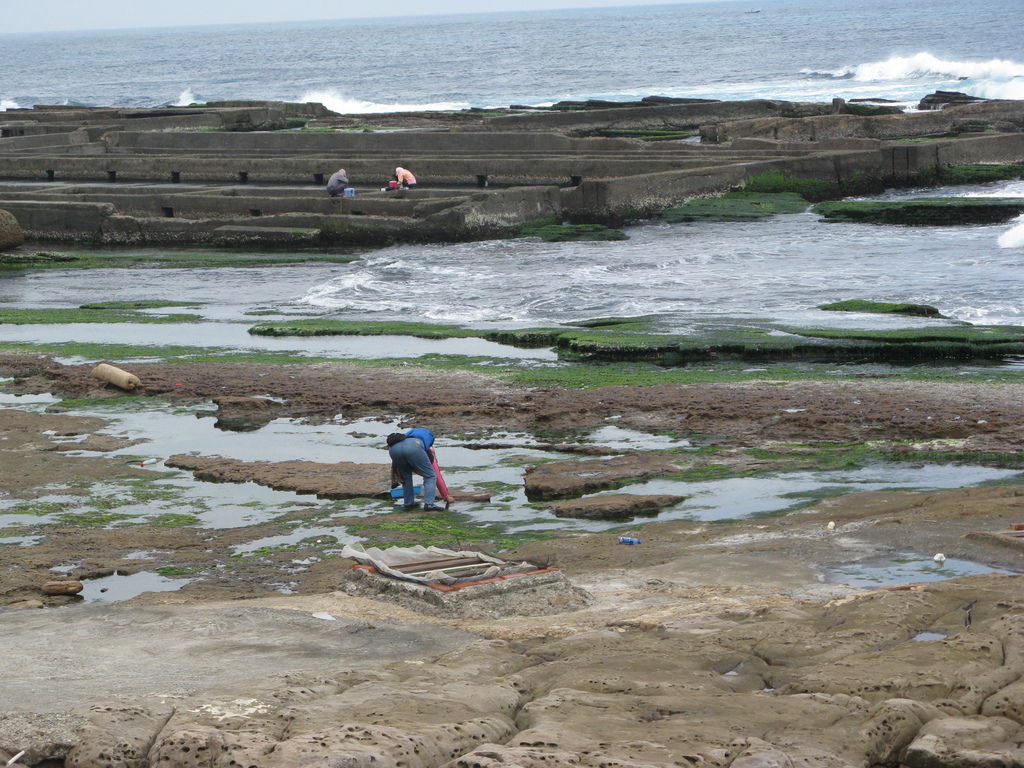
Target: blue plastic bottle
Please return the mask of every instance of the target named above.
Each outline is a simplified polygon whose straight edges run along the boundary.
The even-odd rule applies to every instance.
[[[622,536],[618,538],[618,543],[620,544],[635,545],[642,544],[642,540],[633,537]]]

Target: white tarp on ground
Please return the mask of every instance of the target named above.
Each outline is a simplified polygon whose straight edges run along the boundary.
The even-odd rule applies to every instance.
[[[342,551],[342,556],[352,559],[362,564],[371,565],[379,571],[398,579],[424,584],[432,582],[454,580],[457,575],[434,572],[419,576],[414,576],[395,570],[394,566],[420,561],[450,558],[475,558],[494,564],[493,573],[491,568],[478,578],[488,578],[497,574],[501,567],[508,568],[509,564],[505,561],[474,551],[456,551],[433,547],[425,547],[418,545],[411,547],[394,547],[383,549],[372,547],[367,549],[358,544],[345,546]]]

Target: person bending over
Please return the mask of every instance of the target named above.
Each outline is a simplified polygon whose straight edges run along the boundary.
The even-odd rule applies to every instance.
[[[399,186],[403,188],[412,188],[416,186],[417,182],[415,176],[408,170],[402,167],[396,167],[395,172],[395,178]]]
[[[391,433],[386,439],[389,453],[392,463],[392,474],[393,482],[400,476],[404,498],[404,509],[409,510],[417,508],[413,482],[413,473],[423,476],[424,501],[423,511],[442,511],[442,507],[435,505],[437,490],[437,475],[431,453],[435,438],[430,430],[423,428],[414,428],[405,433]]]

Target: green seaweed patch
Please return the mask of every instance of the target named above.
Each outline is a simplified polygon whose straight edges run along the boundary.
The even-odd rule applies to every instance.
[[[179,527],[190,527],[198,525],[200,521],[198,517],[194,515],[181,513],[164,513],[149,520],[146,524],[158,527],[174,528]]]
[[[477,481],[472,484],[475,489],[482,491],[489,491],[493,493],[499,493],[519,490],[522,486],[501,481]]]
[[[715,481],[740,477],[747,477],[768,473],[772,470],[763,469],[755,470],[738,468],[727,464],[712,463],[696,464],[685,470],[664,476],[671,480],[691,483]]]
[[[3,514],[45,516],[66,511],[68,505],[66,503],[58,502],[35,501],[16,504],[0,511]]]
[[[586,357],[615,358],[627,356],[631,359],[659,359],[676,352],[679,337],[645,333],[630,332],[612,329],[607,330],[597,329],[578,332],[569,331],[560,334],[556,341],[556,347],[559,353]]]
[[[779,446],[770,449],[752,448],[746,450],[746,454],[761,461],[770,461],[773,465],[772,471],[829,471],[858,469],[884,461],[920,464],[967,464],[990,467],[1012,469],[1024,467],[1024,455],[1013,453],[969,451],[937,451],[920,450],[909,444],[881,445],[857,443],[845,443],[827,444],[814,443]]]
[[[193,302],[166,300],[135,300],[133,301],[118,301],[96,302],[80,305],[79,309],[101,310],[105,309],[118,310],[159,309],[173,307],[190,307],[201,306],[204,302]]]
[[[818,338],[856,340],[895,344],[939,342],[952,342],[960,344],[984,347],[988,346],[1015,345],[1024,343],[1024,326],[998,326],[966,325],[944,326],[938,325],[929,327],[897,329],[834,329],[824,328],[816,329],[788,328],[788,332],[799,335]]]
[[[105,528],[126,520],[133,519],[135,515],[107,512],[96,512],[92,513],[80,512],[62,514],[58,521],[61,525],[85,528]],[[103,509],[105,505],[94,505]]]
[[[69,398],[63,399],[47,408],[48,411],[87,409],[98,407],[110,407],[111,405],[130,404],[135,408],[143,408],[156,407],[162,405],[164,401],[156,397],[115,394],[109,397],[79,398]]]
[[[224,348],[209,347],[114,345],[79,343],[34,344],[26,343],[0,343],[0,351],[30,351],[41,354],[65,357],[79,357],[88,360],[118,360],[123,363],[134,360],[152,361],[161,360],[183,363],[243,363],[275,365],[279,364],[314,363],[335,361],[339,358],[304,355],[301,350],[261,351],[240,352]]]
[[[774,169],[749,177],[744,182],[744,191],[755,193],[794,193],[808,200],[821,199],[833,190],[833,186],[827,182],[819,179],[796,177],[787,172]]]
[[[920,182],[939,186],[983,183],[993,181],[1015,179],[1024,177],[1024,163],[1010,163],[1008,164],[970,164],[950,166],[938,166],[920,172],[916,178]]]
[[[1024,199],[1002,198],[940,198],[936,197],[893,201],[834,201],[819,203],[811,209],[827,222],[849,222],[879,224],[895,224],[913,226],[936,226],[1003,223],[1009,221],[1024,212]]]
[[[273,336],[372,335],[410,336],[431,339],[475,337],[482,335],[480,331],[475,331],[452,325],[420,323],[396,321],[357,321],[324,319],[316,318],[258,324],[250,328],[249,333],[254,335]]]
[[[546,242],[612,241],[619,241],[628,239],[627,235],[620,230],[599,224],[565,224],[548,220],[543,220],[534,222],[527,222],[520,227],[517,237],[536,237]]]
[[[612,328],[622,331],[635,331],[644,332],[653,330],[658,323],[663,319],[659,314],[633,317],[607,317],[588,319],[567,324],[571,326],[585,328],[600,328],[605,329]]]
[[[0,271],[9,270],[128,268],[142,265],[148,268],[175,268],[262,267],[270,265],[282,265],[316,263],[331,264],[348,263],[361,258],[354,251],[341,253],[317,251],[303,252],[291,248],[288,252],[265,252],[189,250],[166,250],[139,252],[135,250],[91,250],[26,254],[11,252],[0,252]]]
[[[202,566],[192,565],[176,565],[174,566],[165,566],[156,568],[155,571],[158,575],[168,578],[182,577],[194,574],[203,570]]]
[[[884,314],[894,314],[914,316],[944,318],[937,308],[929,305],[906,303],[890,303],[855,299],[819,305],[818,309],[828,311],[837,311]]]
[[[35,324],[119,323],[186,323],[201,320],[201,316],[193,314],[178,314],[156,315],[128,310],[98,310],[75,308],[37,309],[22,309],[0,308],[0,324],[12,324],[16,325]]]
[[[496,343],[523,348],[550,347],[557,342],[558,336],[565,330],[556,328],[529,328],[527,329],[520,329],[485,331],[478,331],[481,337]]]
[[[0,253],[0,270],[9,269],[27,268],[66,267],[70,263],[78,261],[78,257],[71,254],[52,252],[27,252],[9,251]]]
[[[275,556],[280,553],[294,551],[301,547],[303,543],[284,544],[272,546],[262,546],[247,552],[233,553],[228,557],[236,559],[262,559]],[[332,544],[337,542],[333,539]]]
[[[669,222],[676,223],[703,221],[751,221],[779,214],[804,212],[810,203],[796,192],[765,192],[748,189],[729,192],[717,197],[701,198],[692,199],[681,205],[662,212],[661,217]]]

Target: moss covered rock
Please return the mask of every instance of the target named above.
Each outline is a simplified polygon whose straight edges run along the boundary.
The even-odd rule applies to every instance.
[[[598,224],[564,224],[548,219],[525,223],[520,229],[518,237],[537,237],[547,242],[590,241],[616,241],[628,239],[627,235],[620,230]]]
[[[828,221],[838,221],[880,224],[898,224],[916,226],[936,226],[966,224],[987,224],[1007,222],[1024,212],[1024,199],[1004,198],[940,198],[936,197],[888,201],[836,201],[819,203],[811,209]]]
[[[906,303],[889,303],[854,299],[817,306],[820,310],[884,314],[895,314],[926,317],[945,317],[934,307],[929,305]]]
[[[748,221],[784,213],[797,213],[805,211],[810,203],[796,192],[753,192],[746,189],[727,193],[718,197],[692,199],[681,205],[662,212],[662,218],[672,223],[702,221]]]

